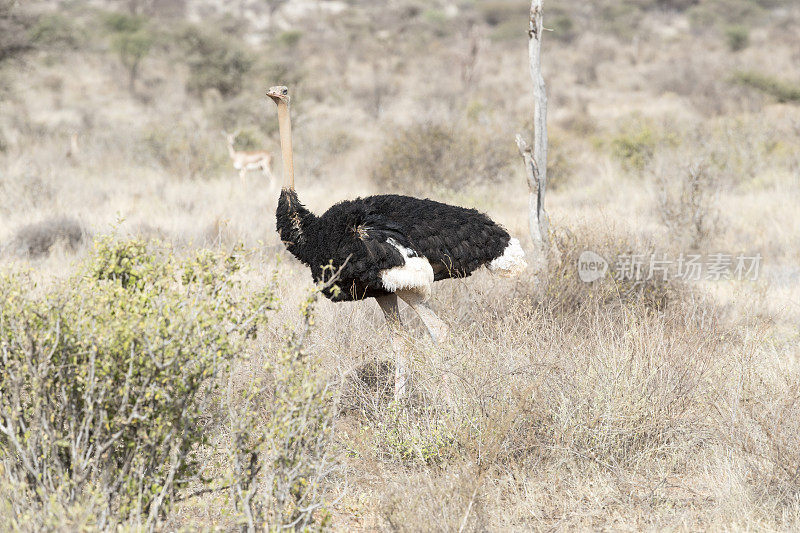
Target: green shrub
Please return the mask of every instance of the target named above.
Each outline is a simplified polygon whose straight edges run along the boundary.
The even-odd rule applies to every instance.
[[[292,30],[287,30],[279,34],[277,38],[278,43],[283,46],[291,48],[295,46],[299,43],[303,36],[303,31],[294,29]]]
[[[72,20],[58,13],[51,13],[38,18],[35,25],[30,29],[30,38],[37,46],[66,46],[72,48],[76,48],[82,39],[79,32]]]
[[[725,30],[725,36],[728,47],[731,51],[736,52],[743,50],[749,45],[749,30],[746,26],[740,25],[730,25]]]
[[[511,142],[506,146],[497,142],[490,136],[479,136],[469,131],[432,123],[423,123],[400,129],[387,141],[372,171],[372,179],[386,188],[418,193],[429,191],[433,188],[455,189],[479,182],[495,182],[504,174],[514,157]]]
[[[235,95],[242,90],[244,76],[249,72],[254,62],[248,53],[230,39],[211,31],[205,31],[196,27],[190,27],[182,34],[181,39],[187,51],[187,62],[190,70],[187,86],[189,92],[198,96],[211,89],[217,90],[224,97]]]
[[[333,449],[336,410],[331,383],[316,367],[316,361],[305,352],[304,342],[314,322],[314,311],[320,292],[335,283],[336,277],[332,275],[327,284],[318,284],[301,306],[302,323],[298,330],[292,332],[276,359],[266,367],[268,379],[250,378],[246,385],[227,397],[230,426],[229,456],[232,470],[232,489],[236,507],[251,532],[259,524],[270,524],[269,531],[282,529],[291,524],[298,532],[326,526],[330,517],[326,507],[324,485],[338,468],[338,458]],[[269,411],[269,421],[265,424],[258,413]],[[263,399],[267,389],[273,393],[271,398]]]
[[[674,147],[680,145],[681,139],[677,134],[673,133],[674,128],[664,126],[660,127],[651,120],[639,116],[636,114],[622,123],[618,134],[611,138],[609,145],[612,155],[622,166],[625,170],[641,172],[650,164],[659,147]]]
[[[117,53],[122,63],[128,71],[128,79],[129,89],[132,93],[135,88],[135,83],[138,76],[140,66],[142,61],[148,54],[154,43],[154,38],[152,34],[144,28],[136,31],[119,33],[113,37],[111,45],[113,50]]]
[[[32,294],[32,281],[22,276],[4,275],[0,287],[0,348],[4,366],[0,379],[0,460],[7,474],[23,482],[24,489],[42,509],[54,504],[50,496],[66,497],[59,505],[71,505],[84,494],[99,493],[109,507],[106,517],[111,521],[140,516],[153,523],[170,504],[177,489],[202,480],[198,454],[207,441],[206,426],[213,411],[208,409],[216,378],[239,351],[248,331],[274,303],[270,292],[261,291],[248,298],[235,274],[240,267],[238,256],[199,250],[192,258],[178,259],[168,250],[140,241],[117,242],[106,237],[95,244],[94,251],[79,274],[41,295]]]
[[[800,84],[795,84],[780,80],[771,77],[760,73],[749,71],[739,72],[734,75],[734,80],[739,83],[757,90],[775,98],[781,103],[800,102]]]
[[[643,125],[643,126],[626,131],[613,138],[611,142],[611,149],[613,157],[619,161],[626,170],[641,171],[652,160],[658,140],[654,132],[649,126]]]
[[[392,406],[389,411],[389,420],[379,423],[376,431],[379,438],[379,446],[382,452],[394,459],[420,464],[433,464],[441,462],[453,455],[457,448],[456,433],[453,429],[451,421],[431,413],[426,417],[417,417],[406,411],[401,410],[396,406]]]
[[[133,93],[142,60],[147,56],[155,42],[155,37],[147,26],[147,21],[144,17],[119,13],[112,13],[105,16],[104,25],[111,37],[111,49],[118,55],[121,62],[128,71],[128,88]]]
[[[104,25],[107,30],[112,33],[133,33],[143,29],[146,23],[146,19],[141,16],[114,12],[105,16]]]

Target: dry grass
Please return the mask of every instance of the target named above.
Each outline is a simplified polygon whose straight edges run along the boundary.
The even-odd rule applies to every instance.
[[[553,7],[554,38],[545,40],[545,73],[549,86],[553,185],[547,199],[560,258],[536,279],[499,280],[482,271],[468,279],[437,283],[433,304],[454,332],[448,343],[432,345],[415,315],[403,308],[412,373],[409,397],[398,405],[391,400],[393,361],[381,313],[372,302],[336,304],[321,300],[303,345],[311,383],[330,385],[318,423],[333,422],[331,439],[307,450],[310,463],[337,468],[313,490],[326,505],[312,514],[335,530],[438,531],[531,530],[795,530],[800,528],[800,340],[796,329],[800,319],[800,214],[800,111],[792,99],[798,68],[800,12],[791,2],[745,2],[737,0],[595,2],[590,5],[569,0]],[[281,82],[292,85],[298,191],[317,213],[341,199],[398,189],[483,210],[522,238],[527,230],[527,195],[512,139],[531,122],[532,101],[526,64],[524,2],[453,3],[405,4],[392,16],[370,4],[324,2],[320,12],[304,12],[302,2],[289,2],[271,18],[254,3],[233,7],[209,0],[196,0],[144,13],[154,44],[139,66],[134,92],[129,91],[126,69],[112,49],[103,9],[34,2],[0,25],[14,30],[0,46],[0,269],[32,270],[41,291],[53,279],[69,274],[85,256],[87,234],[156,235],[180,255],[204,246],[227,251],[243,241],[249,281],[262,286],[276,275],[275,296],[280,305],[232,366],[226,394],[210,401],[240,409],[242,424],[215,425],[208,435],[215,448],[204,457],[212,474],[223,475],[236,461],[224,449],[245,429],[275,442],[276,391],[298,375],[279,372],[287,336],[305,323],[298,310],[312,288],[307,270],[284,251],[274,232],[275,199],[255,174],[244,189],[227,159],[223,131],[245,130],[258,145],[277,152],[274,110],[262,96],[265,86]],[[757,282],[579,281],[574,264],[584,249],[609,257],[635,252],[760,253],[763,267]],[[182,500],[161,519],[163,529],[240,528],[242,501],[222,490]],[[73,506],[52,510],[52,528],[96,528],[90,493]],[[274,486],[261,479],[253,487],[274,521],[284,509],[269,508]],[[0,502],[10,502],[20,487],[0,472]],[[185,42],[202,38],[214,63],[203,63]],[[732,25],[749,13],[747,47]],[[317,393],[314,388],[286,397],[301,406]],[[258,386],[261,394],[231,404],[231,398]],[[0,517],[15,519],[11,504],[0,503]]]

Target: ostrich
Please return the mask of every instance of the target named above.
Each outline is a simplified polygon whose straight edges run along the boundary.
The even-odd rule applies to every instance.
[[[484,265],[497,274],[511,277],[520,273],[527,267],[521,245],[505,229],[477,210],[453,206],[431,200],[398,195],[377,195],[337,203],[320,216],[313,214],[300,201],[294,187],[290,108],[290,97],[286,86],[270,87],[267,96],[277,104],[284,179],[276,212],[278,234],[289,252],[310,268],[316,283],[324,279],[327,264],[339,270],[338,291],[332,287],[324,291],[326,297],[337,302],[375,298],[386,318],[395,355],[394,395],[397,400],[405,394],[408,369],[403,353],[398,296],[417,313],[435,342],[441,342],[448,334],[448,327],[428,305],[433,281],[465,277]]]

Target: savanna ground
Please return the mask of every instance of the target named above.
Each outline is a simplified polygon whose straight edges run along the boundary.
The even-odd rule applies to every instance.
[[[373,302],[338,304],[316,300],[308,271],[284,251],[273,229],[277,190],[255,171],[243,187],[229,161],[222,130],[238,132],[236,147],[272,149],[280,177],[275,109],[263,96],[268,85],[285,84],[292,89],[298,192],[317,213],[337,200],[378,192],[409,193],[481,209],[527,243],[527,190],[513,135],[531,130],[533,102],[527,64],[527,4],[523,1],[348,2],[173,0],[5,2],[0,11],[0,390],[0,517],[10,529],[234,529],[265,524],[341,530],[798,530],[800,521],[800,8],[792,0],[547,0],[543,65],[550,95],[549,210],[555,255],[546,270],[509,281],[484,273],[436,284],[434,306],[452,327],[449,342],[433,346],[415,316],[404,309],[413,376],[408,399],[392,402],[392,358],[381,313]],[[761,254],[757,280],[580,282],[575,261],[584,249],[604,254]]]

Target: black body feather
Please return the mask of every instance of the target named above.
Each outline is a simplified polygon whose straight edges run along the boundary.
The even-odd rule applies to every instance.
[[[333,273],[323,267],[330,265],[336,270],[343,266],[338,284],[341,290],[337,296],[330,290],[325,295],[336,301],[355,300],[388,294],[382,287],[380,276],[381,270],[404,265],[403,255],[386,240],[390,239],[430,261],[436,280],[454,277],[465,277],[481,266],[502,255],[510,240],[508,232],[485,215],[473,209],[467,209],[430,200],[398,195],[378,195],[337,203],[320,216],[316,216],[301,204],[295,191],[282,189],[276,213],[278,234],[291,253],[311,268],[313,279],[319,282]]]

